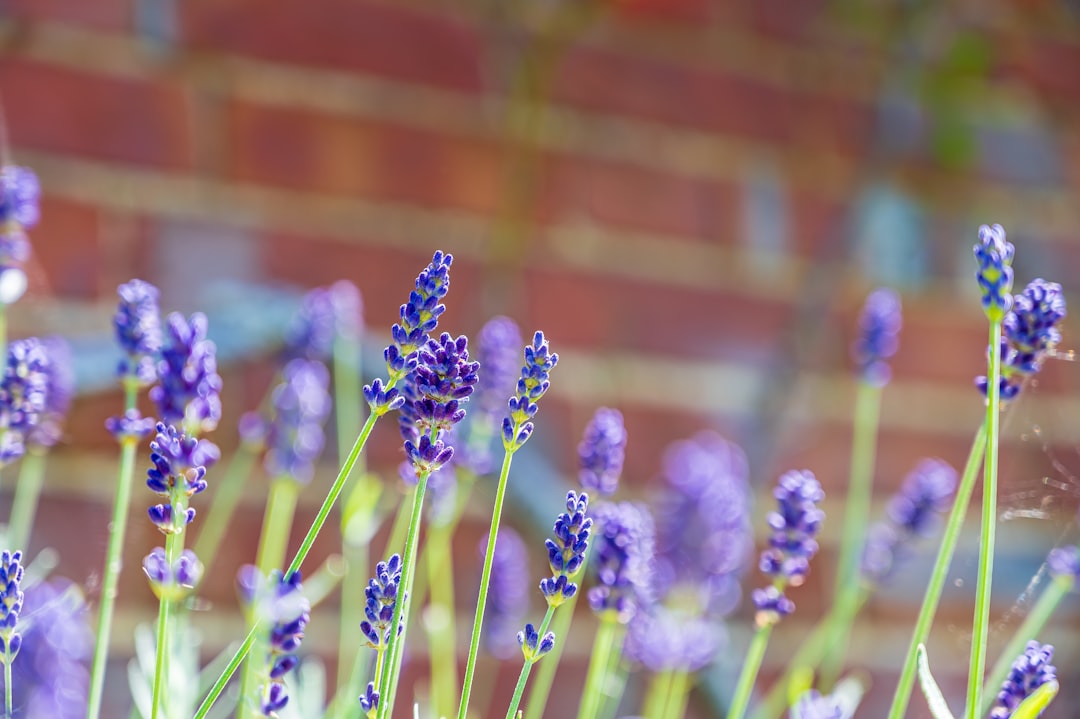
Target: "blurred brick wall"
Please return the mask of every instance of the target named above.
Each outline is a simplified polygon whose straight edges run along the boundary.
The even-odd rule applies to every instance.
[[[526,329],[543,328],[564,358],[539,428],[561,469],[572,471],[572,446],[595,405],[619,406],[629,426],[627,493],[645,496],[665,444],[711,425],[745,445],[762,492],[782,469],[803,465],[817,472],[837,509],[847,471],[851,397],[847,351],[861,298],[877,279],[899,280],[906,304],[902,342],[884,407],[876,493],[883,500],[921,456],[933,453],[960,466],[981,410],[969,387],[986,341],[970,278],[969,248],[978,222],[999,220],[1016,240],[1018,281],[1046,272],[1075,292],[1080,268],[1080,72],[1078,21],[1050,3],[1004,5],[985,19],[947,16],[944,33],[971,26],[994,42],[993,92],[1024,98],[1053,160],[1037,166],[1028,152],[1000,173],[990,161],[952,168],[925,153],[926,113],[895,114],[888,100],[898,78],[881,36],[840,22],[825,3],[627,0],[603,9],[548,66],[546,113],[517,118],[510,109],[530,19],[499,19],[477,6],[365,0],[139,0],[9,0],[0,6],[0,88],[12,158],[39,171],[45,192],[42,224],[35,231],[31,302],[50,297],[92,304],[105,321],[116,284],[138,274],[163,285],[169,305],[193,310],[208,279],[228,276],[309,286],[350,278],[364,291],[368,327],[385,333],[412,278],[437,246],[457,255],[446,325],[472,333],[493,312],[511,313]],[[1054,362],[1005,438],[1005,486],[1038,493],[1043,475],[1061,478],[1049,454],[1073,457],[1076,376],[1071,365]],[[920,208],[919,233],[888,253],[857,233],[857,201],[878,184]],[[888,657],[864,633],[854,659],[878,670],[896,665],[920,586],[871,605],[865,630],[886,639]],[[91,450],[109,477],[108,444],[99,428],[116,397],[81,400],[63,458],[74,463]],[[827,601],[835,527],[810,584],[799,590],[800,617],[776,644],[793,643]],[[226,427],[261,394],[266,369],[230,367]],[[964,657],[970,591],[947,596],[944,649]],[[1013,523],[1001,535],[1030,554],[1057,539],[1056,523]],[[148,610],[135,568],[151,532],[135,535],[123,587],[133,617]],[[104,538],[66,552],[62,567],[82,578],[97,564]],[[53,527],[78,487],[58,479],[39,534]],[[98,486],[78,511],[104,527],[109,493]],[[867,717],[891,694],[893,674],[877,673]],[[1076,486],[1050,497],[1049,510],[1070,517]],[[255,533],[261,500],[253,499],[238,532]],[[970,551],[955,574],[975,582]],[[902,132],[914,133],[914,149],[893,147]],[[777,647],[767,663],[777,667],[786,653]],[[229,600],[224,581],[215,599]]]

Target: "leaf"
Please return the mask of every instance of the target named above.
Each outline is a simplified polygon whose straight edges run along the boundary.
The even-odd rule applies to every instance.
[[[1056,680],[1052,680],[1039,687],[1020,704],[1012,715],[1012,719],[1034,719],[1041,714],[1058,693],[1059,685]]]
[[[932,675],[929,666],[925,645],[919,644],[917,651],[917,664],[920,684],[931,711],[935,719],[955,719],[951,713],[938,685]]]

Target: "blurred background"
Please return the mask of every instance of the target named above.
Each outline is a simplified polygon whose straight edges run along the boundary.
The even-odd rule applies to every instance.
[[[138,276],[162,287],[164,309],[208,312],[225,383],[225,417],[215,439],[229,453],[241,413],[257,405],[273,375],[281,328],[305,289],[348,279],[363,292],[368,352],[378,354],[416,275],[438,247],[456,256],[443,329],[472,334],[494,313],[513,316],[527,333],[542,328],[562,358],[539,417],[534,457],[523,463],[507,521],[527,538],[539,578],[543,538],[576,471],[575,444],[596,406],[620,408],[630,436],[621,497],[650,500],[665,446],[709,427],[743,446],[749,458],[759,539],[776,475],[793,466],[814,470],[828,494],[826,513],[839,518],[848,469],[854,382],[849,352],[862,300],[873,287],[889,285],[903,296],[904,324],[891,384],[885,391],[875,483],[875,515],[921,456],[937,456],[961,468],[984,407],[971,382],[984,364],[986,339],[970,255],[979,223],[1000,222],[1015,245],[1017,287],[1038,276],[1061,282],[1072,300],[1080,286],[1080,4],[1072,0],[999,0],[992,2],[712,0],[443,0],[1,0],[0,87],[8,160],[35,169],[43,186],[42,219],[31,235],[30,291],[9,313],[13,335],[59,333],[75,345],[80,392],[63,443],[53,457],[30,553],[54,546],[61,573],[86,588],[92,607],[105,545],[116,454],[101,421],[120,410],[111,324],[117,284]],[[1052,361],[1007,417],[1002,450],[1002,493],[991,658],[1026,613],[1029,583],[1053,545],[1077,540],[1079,368],[1066,358]],[[873,683],[860,716],[884,716],[931,561],[924,555],[865,608],[853,638],[849,664],[867,669]],[[959,705],[969,646],[978,526],[972,511],[934,632],[930,654],[947,694]],[[126,664],[135,624],[152,621],[157,609],[137,563],[158,542],[136,490],[105,716],[127,716]],[[229,572],[252,557],[265,495],[256,479],[206,589],[206,656],[242,634]],[[800,610],[775,632],[763,673],[772,678],[830,602],[838,523],[830,523],[808,583],[793,594]],[[732,618],[729,650],[692,697],[691,717],[720,717],[750,631],[746,600]],[[1056,644],[1064,693],[1047,717],[1077,715],[1078,606],[1069,599],[1042,640]],[[582,610],[562,666],[550,717],[575,706],[592,637],[592,619]],[[457,538],[460,626],[468,627],[485,512],[476,511]],[[334,664],[338,597],[316,609],[305,648]],[[370,466],[392,477],[402,454],[392,426],[374,438]],[[303,501],[298,526],[305,528],[337,466],[331,450]],[[516,659],[489,671],[508,698],[520,664]],[[313,563],[333,554],[338,541],[331,530],[316,546]],[[930,716],[917,695],[908,716]],[[1063,348],[1075,346],[1070,318]]]

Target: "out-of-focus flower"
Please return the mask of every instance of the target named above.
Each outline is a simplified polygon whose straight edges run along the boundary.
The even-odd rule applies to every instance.
[[[458,447],[458,456],[455,462],[462,463],[479,476],[491,472],[493,461],[490,444],[493,436],[498,432],[502,415],[508,399],[514,392],[518,376],[520,349],[522,345],[520,330],[514,321],[504,316],[496,316],[487,322],[481,329],[476,341],[476,356],[481,368],[475,394],[470,400],[474,410],[470,412],[470,442],[464,447]]]
[[[290,359],[301,359],[325,361],[331,357],[336,327],[336,313],[332,295],[328,288],[316,288],[309,291],[304,297],[299,308],[286,326],[284,331],[285,347],[285,356]]]
[[[10,342],[3,376],[0,380],[0,467],[24,455],[27,438],[39,425],[46,410],[50,376],[49,357],[42,342],[35,337]]]
[[[990,719],[1008,719],[1024,700],[1040,686],[1056,679],[1056,668],[1051,664],[1054,650],[1052,645],[1042,645],[1036,641],[1030,641],[1025,650],[1014,663],[998,694],[995,705],[990,714]]]
[[[176,601],[187,597],[198,584],[202,576],[203,567],[192,550],[185,549],[174,563],[170,565],[164,549],[156,546],[143,561],[143,569],[149,581],[152,590],[157,598],[172,601]]]
[[[487,629],[480,637],[487,651],[500,659],[509,659],[514,653],[518,645],[514,641],[514,628],[518,627],[528,604],[527,595],[529,584],[527,551],[524,542],[514,530],[508,527],[500,527],[498,534],[491,567],[489,591],[484,620]],[[481,562],[486,553],[488,539],[484,536],[478,548]]]
[[[892,372],[886,361],[894,355],[898,347],[898,335],[902,321],[900,298],[893,290],[882,288],[871,293],[865,302],[859,322],[859,335],[851,351],[863,381],[875,386],[881,387],[888,383]]]
[[[655,549],[655,530],[652,517],[643,506],[628,502],[600,504],[594,512],[593,552],[590,567],[596,571],[597,584],[588,593],[590,605],[596,613],[609,613],[619,622],[625,624],[631,621],[649,597],[653,558]]]
[[[165,534],[181,532],[194,519],[195,509],[186,506],[186,499],[206,489],[206,466],[219,458],[219,449],[211,442],[187,436],[171,425],[158,423],[156,439],[151,442],[151,461],[153,465],[147,472],[147,487],[155,493],[168,499],[169,503],[152,506],[148,511],[151,521]],[[183,516],[174,516],[175,506],[181,506]]]
[[[624,463],[627,435],[622,415],[618,410],[607,408],[599,408],[586,427],[583,438],[578,447],[579,469],[578,476],[580,485],[587,491],[596,493],[602,496],[610,496],[615,493]]]
[[[1074,582],[1080,577],[1080,549],[1075,546],[1053,548],[1050,552],[1047,561],[1048,567],[1052,576],[1064,578]]]
[[[62,426],[74,394],[75,380],[70,346],[61,337],[44,337],[42,344],[48,359],[46,367],[46,385],[45,406],[38,425],[31,430],[27,438],[27,444],[43,448],[51,447],[58,442],[62,434]]]
[[[118,373],[121,377],[145,386],[153,383],[157,377],[157,358],[162,346],[162,335],[159,305],[159,290],[153,285],[137,278],[118,286],[119,303],[114,318],[114,327],[118,343],[125,354],[118,367]]]
[[[270,423],[265,467],[271,478],[287,477],[301,483],[309,483],[314,473],[314,464],[325,444],[323,425],[331,409],[331,401],[328,389],[329,374],[324,364],[316,360],[294,359],[287,364],[282,372],[282,381],[274,390],[272,395],[273,419]]]
[[[39,204],[40,186],[36,175],[28,168],[9,165],[0,168],[0,303],[9,304],[19,299],[25,290],[26,276],[22,269],[23,264],[30,258],[30,246],[25,231],[37,223],[40,215]]]
[[[216,345],[207,338],[208,323],[205,315],[196,312],[188,320],[178,313],[173,313],[168,317],[166,330],[168,342],[161,352],[162,360],[159,364],[159,384],[151,389],[150,397],[158,406],[161,420],[167,423],[181,425],[188,429],[206,433],[215,429],[221,416],[220,392],[222,383],[216,367]]]

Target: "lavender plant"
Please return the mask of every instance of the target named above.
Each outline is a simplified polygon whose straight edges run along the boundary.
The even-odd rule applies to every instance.
[[[24,572],[21,563],[22,555],[20,551],[11,552],[5,549],[0,555],[0,661],[4,663],[5,716],[13,718],[13,692],[12,665],[22,646],[22,636],[17,630],[25,596],[21,588]]]

